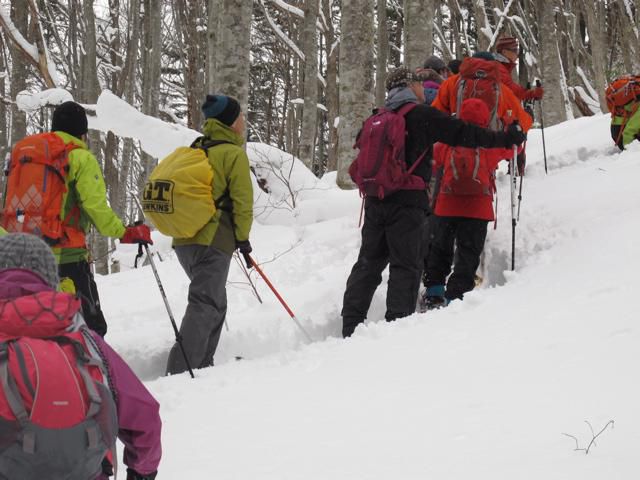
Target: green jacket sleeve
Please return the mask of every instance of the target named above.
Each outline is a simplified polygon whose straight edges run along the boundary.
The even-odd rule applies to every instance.
[[[625,146],[632,142],[635,138],[640,138],[640,107],[638,107],[635,112],[628,121],[624,129],[622,141],[623,145]]]
[[[253,191],[249,161],[245,151],[240,148],[236,148],[237,154],[230,159],[228,174],[228,188],[233,210],[233,214],[234,232],[236,240],[241,241],[248,240],[252,224],[253,216]]]
[[[125,228],[122,222],[107,203],[106,192],[106,186],[97,160],[88,150],[76,149],[70,153],[70,162],[75,169],[73,178],[81,208],[95,226],[101,235],[120,239],[124,234]]]
[[[6,230],[4,230],[1,226],[0,229],[0,237],[1,237],[7,234]]]

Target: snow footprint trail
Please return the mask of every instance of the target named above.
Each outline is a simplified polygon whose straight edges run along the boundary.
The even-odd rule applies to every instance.
[[[341,325],[340,311],[345,282],[358,253],[360,234],[356,226],[360,205],[357,193],[340,191],[334,185],[331,174],[319,182],[320,190],[302,190],[296,211],[282,211],[255,223],[252,239],[257,261],[263,263],[265,272],[317,343],[340,337]],[[607,117],[598,117],[553,127],[546,132],[549,154],[573,158],[573,163],[563,168],[553,168],[548,175],[541,174],[542,160],[536,153],[541,148],[533,131],[529,143],[529,163],[532,173],[526,177],[520,224],[517,229],[517,276],[533,265],[549,261],[549,251],[559,245],[570,243],[592,216],[606,216],[607,212],[581,208],[581,204],[598,206],[598,196],[606,196],[613,178],[605,172],[611,164],[628,158],[632,151],[612,157],[591,157],[585,161],[579,160],[573,138],[585,136],[584,147],[596,152],[609,144]],[[103,305],[110,327],[108,338],[146,381],[163,375],[168,352],[173,342],[173,334],[149,267],[98,279]],[[218,367],[233,363],[238,355],[249,360],[307,348],[306,343],[289,317],[261,280],[257,280],[257,287],[264,303],[258,304],[240,267],[231,267],[228,292],[228,330],[224,329],[216,357]],[[489,230],[487,286],[507,285],[513,277],[507,275],[511,249],[510,215],[508,179],[502,175],[499,179],[499,222],[497,231]],[[155,234],[156,246],[166,260],[157,266],[177,320],[183,316],[188,292],[188,281],[171,250],[169,239]],[[368,325],[384,322],[387,271],[373,300]],[[121,265],[132,264],[136,249],[120,246]],[[469,306],[485,296],[487,288],[470,295]],[[308,175],[300,175],[305,185],[310,181]]]

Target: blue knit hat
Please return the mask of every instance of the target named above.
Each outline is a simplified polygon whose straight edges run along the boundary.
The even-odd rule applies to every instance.
[[[480,51],[473,54],[473,58],[478,58],[489,61],[494,61],[495,59],[494,55],[492,53],[485,51]]]
[[[239,102],[231,97],[223,95],[207,95],[206,100],[202,106],[202,111],[206,119],[215,118],[227,126],[231,126],[239,116],[241,110]]]

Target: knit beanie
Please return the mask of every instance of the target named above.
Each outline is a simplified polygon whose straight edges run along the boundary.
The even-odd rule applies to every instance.
[[[442,59],[434,55],[433,55],[425,60],[423,67],[431,69],[437,72],[439,72],[448,67],[446,65]]]
[[[241,110],[240,105],[237,100],[231,97],[223,95],[207,95],[206,100],[202,106],[202,111],[206,119],[212,118],[216,119],[228,126],[230,126],[235,122],[239,115]]]
[[[56,288],[59,282],[58,269],[56,260],[49,246],[42,240],[34,235],[21,233],[11,233],[0,238],[0,270],[19,268],[29,270],[41,276],[51,288]]]
[[[519,47],[517,38],[512,37],[501,37],[496,43],[496,52],[500,52],[503,50],[510,50],[516,52],[518,52]]]
[[[417,71],[419,72],[412,71],[405,66],[401,66],[390,72],[385,82],[385,86],[387,91],[400,87],[407,87],[409,83],[418,82],[420,83],[429,79],[429,75],[425,72]]]
[[[478,58],[489,61],[494,61],[495,59],[494,55],[492,53],[485,51],[480,51],[475,53],[472,57],[474,58]]]
[[[85,109],[80,105],[71,101],[67,101],[56,107],[53,113],[52,124],[51,131],[63,131],[77,138],[80,138],[88,132],[88,123]]]

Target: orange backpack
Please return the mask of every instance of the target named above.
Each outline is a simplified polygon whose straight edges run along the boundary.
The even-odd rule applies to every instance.
[[[633,101],[640,101],[640,75],[629,75],[615,79],[607,88],[605,93],[608,110],[614,115],[619,116],[624,116],[624,106]]]
[[[68,170],[68,152],[78,147],[73,144],[67,144],[56,134],[51,132],[29,136],[19,141],[12,150],[3,209],[0,216],[0,225],[10,232],[18,232],[31,233],[40,237],[53,246],[60,244],[65,236],[65,226],[61,214],[63,197],[67,190],[65,180]]]

